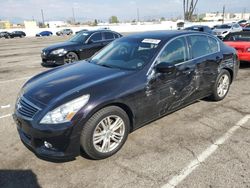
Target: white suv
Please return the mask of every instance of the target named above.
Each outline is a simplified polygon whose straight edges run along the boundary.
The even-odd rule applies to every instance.
[[[220,38],[221,39],[222,39],[227,35],[230,33],[238,32],[242,31],[242,27],[237,23],[233,23],[231,24],[224,24],[215,26],[215,29],[213,30],[213,34]]]

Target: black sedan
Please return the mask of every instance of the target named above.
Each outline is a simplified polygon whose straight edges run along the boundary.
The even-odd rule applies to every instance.
[[[61,43],[55,44],[44,49],[43,49],[41,54],[42,60],[43,65],[61,65],[67,63],[71,63],[76,61],[85,59],[90,57],[105,46],[114,40],[121,37],[122,35],[118,33],[112,31],[102,30],[94,30],[96,31],[91,31],[81,32],[74,36],[68,41]]]
[[[21,38],[26,36],[25,32],[21,31],[12,31],[14,32],[9,33],[11,32],[0,32],[0,38],[11,38],[20,37]]]
[[[148,32],[132,35],[116,40],[88,60],[81,63],[74,63],[44,72],[32,78],[24,85],[17,100],[14,115],[13,115],[20,137],[24,144],[39,156],[51,159],[66,159],[80,155],[80,147],[90,157],[94,159],[101,159],[111,156],[121,149],[126,140],[129,133],[150,122],[166,115],[192,103],[197,100],[208,97],[215,101],[219,101],[225,98],[233,81],[236,77],[238,71],[239,63],[235,49],[228,46],[210,34],[186,31],[164,31],[160,32]]]

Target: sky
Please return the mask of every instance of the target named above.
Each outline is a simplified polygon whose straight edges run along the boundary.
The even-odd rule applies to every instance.
[[[137,18],[137,8],[139,11],[140,19],[144,20],[158,18],[162,17],[171,18],[183,16],[182,0],[87,0],[17,0],[0,0],[0,19],[4,20],[8,20],[16,22],[20,22],[24,20],[30,20],[34,19],[38,21],[42,21],[41,9],[43,9],[45,21],[52,20],[61,20],[65,21],[73,18],[72,8],[74,10],[76,20],[81,22],[96,19],[106,21],[113,15],[117,16],[120,21],[131,20]],[[224,4],[227,12],[244,12],[242,11],[250,12],[250,0],[199,0],[196,11],[198,13],[223,11],[221,10]]]

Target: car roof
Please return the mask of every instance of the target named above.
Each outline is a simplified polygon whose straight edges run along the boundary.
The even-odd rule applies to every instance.
[[[163,41],[164,40],[168,40],[176,37],[179,36],[190,34],[203,34],[207,35],[207,33],[201,33],[196,31],[182,30],[170,30],[172,31],[165,30],[167,31],[153,31],[145,32],[134,34],[132,34],[126,37],[129,38],[146,39],[146,38],[153,39],[158,39]]]
[[[209,27],[205,25],[191,25],[193,26],[189,26],[188,28],[196,27],[200,27],[198,28],[203,27]]]
[[[96,32],[110,32],[117,33],[117,32],[110,30],[105,29],[102,29],[98,30],[88,30],[83,32],[86,33],[92,34]]]

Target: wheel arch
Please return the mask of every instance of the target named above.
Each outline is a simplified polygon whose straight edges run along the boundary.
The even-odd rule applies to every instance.
[[[121,102],[110,102],[112,103],[104,104],[100,105],[96,107],[96,108],[92,110],[90,114],[88,114],[87,119],[88,119],[94,115],[95,113],[104,108],[111,106],[115,106],[120,108],[125,111],[128,116],[130,123],[130,128],[129,132],[132,132],[134,129],[134,114],[130,107],[127,105]]]
[[[222,69],[223,71],[223,69],[228,71],[230,75],[231,78],[230,83],[231,84],[233,82],[234,74],[233,70],[229,68],[226,67]]]

